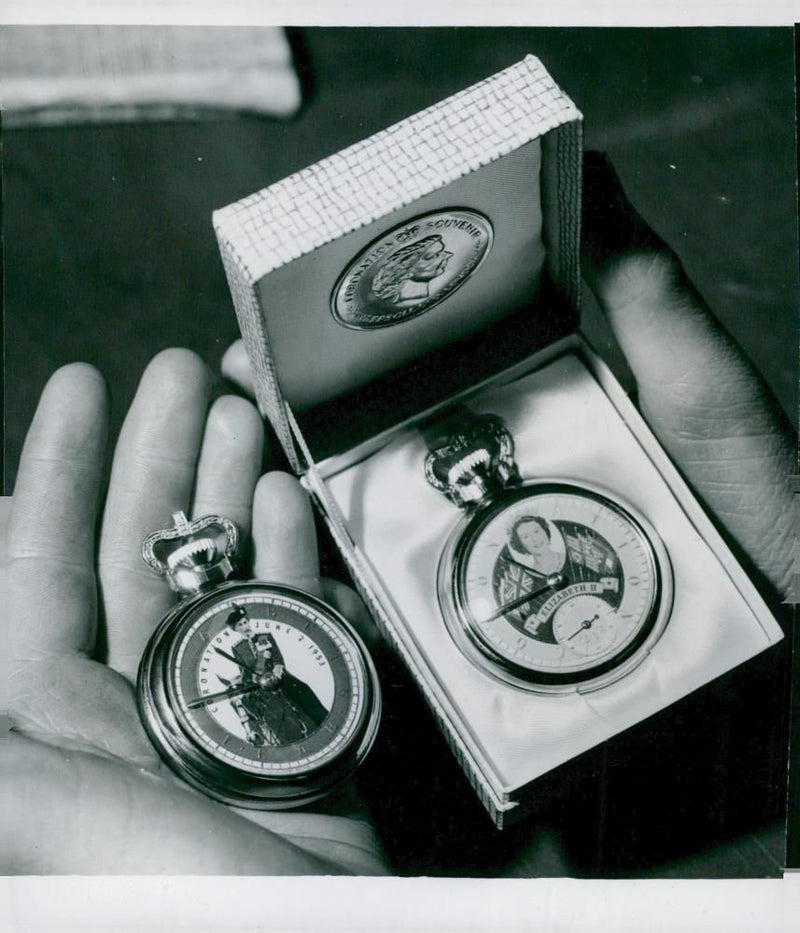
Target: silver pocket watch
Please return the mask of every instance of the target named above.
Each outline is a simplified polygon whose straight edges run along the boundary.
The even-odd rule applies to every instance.
[[[606,490],[570,479],[521,477],[514,461],[514,440],[499,416],[477,415],[461,407],[425,431],[429,449],[424,465],[426,480],[463,512],[450,533],[438,566],[438,595],[444,621],[457,646],[479,669],[512,686],[535,692],[561,693],[599,689],[626,675],[644,659],[667,625],[672,603],[672,574],[668,553],[652,525],[637,510]]]
[[[143,725],[163,759],[179,776],[214,799],[246,808],[279,809],[301,806],[319,798],[353,773],[373,744],[380,716],[380,692],[376,671],[365,646],[350,624],[333,608],[309,593],[284,585],[231,579],[240,535],[234,523],[213,514],[191,522],[180,512],[173,514],[173,526],[150,534],[141,546],[144,559],[182,598],[157,627],[144,652],[137,679],[137,697]]]

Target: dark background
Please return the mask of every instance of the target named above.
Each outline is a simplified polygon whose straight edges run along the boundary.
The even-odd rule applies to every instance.
[[[292,33],[297,62],[306,83],[306,104],[297,119],[284,123],[240,115],[185,122],[5,130],[2,137],[5,334],[5,492],[11,492],[22,441],[43,384],[56,366],[79,358],[97,364],[111,381],[113,429],[118,428],[143,367],[157,351],[171,345],[190,346],[214,364],[238,333],[210,222],[211,212],[425,107],[533,52],[584,112],[586,146],[608,151],[634,203],[660,234],[677,249],[701,291],[768,380],[784,410],[794,418],[796,381],[797,227],[793,37],[790,29],[457,29],[306,29]],[[389,658],[382,661],[387,697],[386,726],[363,779],[398,873],[463,875],[730,876],[775,874],[783,858],[782,793],[786,650],[778,647],[543,783],[541,813],[523,827],[499,834],[491,828],[401,670]],[[615,359],[615,350],[589,301],[584,328],[600,349]]]

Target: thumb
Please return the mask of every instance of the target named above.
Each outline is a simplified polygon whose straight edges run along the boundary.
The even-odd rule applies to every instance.
[[[739,548],[780,594],[787,595],[791,576],[793,531],[790,477],[794,465],[792,432],[774,397],[735,341],[726,332],[687,277],[677,256],[648,226],[629,203],[612,165],[603,154],[587,151],[584,162],[584,187],[582,264],[584,277],[615,334],[636,380],[640,407],[659,440]]]
[[[234,384],[247,396],[252,398],[255,394],[251,370],[243,340],[240,338],[228,347],[221,361],[221,368],[223,376]]]

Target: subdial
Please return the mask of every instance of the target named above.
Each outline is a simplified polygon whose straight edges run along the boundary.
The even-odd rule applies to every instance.
[[[619,629],[619,617],[612,607],[600,597],[591,595],[578,595],[557,608],[553,618],[553,632],[559,643],[579,656],[596,656],[608,650],[616,640]]]

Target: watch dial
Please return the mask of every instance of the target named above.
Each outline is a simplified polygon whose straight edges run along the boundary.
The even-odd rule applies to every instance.
[[[258,774],[293,774],[323,765],[348,744],[363,717],[365,705],[365,676],[351,640],[317,609],[292,596],[280,596],[265,590],[244,590],[200,607],[185,620],[184,630],[175,645],[170,684],[177,716],[206,751],[221,761]]]
[[[323,602],[294,588],[258,583],[232,583],[180,604],[155,634],[144,657],[139,676],[139,699],[144,721],[153,740],[170,765],[187,780],[220,799],[252,806],[286,806],[314,799],[353,770],[370,748],[378,725],[380,702],[376,673],[363,646],[348,624]]]
[[[466,634],[471,654],[522,683],[562,686],[590,681],[608,674],[630,659],[664,618],[666,554],[659,561],[654,548],[655,533],[645,531],[643,519],[634,518],[630,511],[600,492],[566,483],[537,483],[522,487],[477,513],[460,536],[449,575],[453,607],[444,611],[460,644]]]

